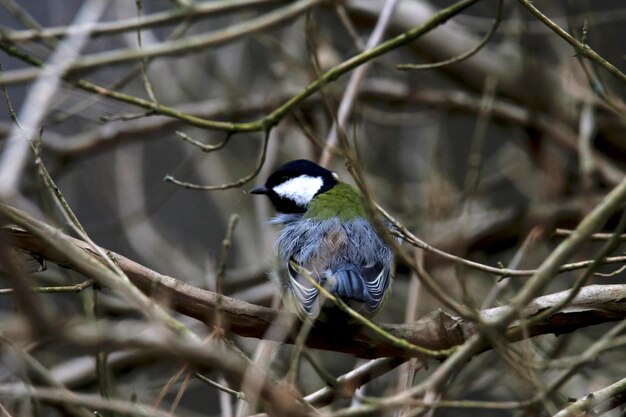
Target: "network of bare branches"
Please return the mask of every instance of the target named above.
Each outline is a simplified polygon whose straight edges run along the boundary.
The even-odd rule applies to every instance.
[[[619,416],[626,412],[626,251],[626,76],[623,71],[626,10],[620,2],[558,4],[550,1],[463,0],[443,2],[408,0],[198,0],[72,1],[0,0],[0,272],[0,413],[4,416],[383,416]],[[273,208],[246,192],[284,162],[301,158],[315,160],[361,190],[372,222],[393,248],[396,266],[391,296],[374,321],[358,318],[358,324],[346,326],[331,321],[305,323],[283,306],[280,291],[271,281],[277,229],[268,222]]]

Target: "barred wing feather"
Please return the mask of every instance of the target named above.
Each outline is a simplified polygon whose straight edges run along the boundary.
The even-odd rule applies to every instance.
[[[366,308],[369,312],[373,312],[379,308],[383,301],[385,292],[389,286],[390,278],[390,268],[382,263],[377,263],[370,266],[358,266],[351,264],[346,264],[340,269],[334,272],[335,283],[331,291],[336,294],[345,299],[353,300],[363,302]]]
[[[316,302],[319,290],[312,285],[305,276],[304,278],[295,268],[304,269],[292,260],[288,262],[288,271],[289,287],[291,292],[297,300],[300,306],[307,315],[316,315],[319,306]]]
[[[378,309],[384,299],[385,292],[389,286],[390,280],[390,267],[379,263],[374,265],[371,267],[363,267],[361,268],[363,280],[366,288],[370,296],[368,300],[366,300],[366,308],[371,312]]]

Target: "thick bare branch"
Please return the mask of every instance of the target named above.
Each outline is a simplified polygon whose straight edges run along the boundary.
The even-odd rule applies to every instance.
[[[111,253],[116,262],[132,282],[143,292],[158,300],[165,300],[172,309],[209,324],[213,323],[219,296],[215,293],[192,286],[174,278],[162,275],[120,255]],[[536,335],[551,333],[567,333],[579,328],[620,319],[626,317],[626,285],[586,286],[568,307],[537,324],[529,334]],[[351,353],[359,357],[414,356],[416,352],[401,349],[391,344],[375,332],[360,328],[349,329],[318,323],[313,328],[307,342],[308,347]],[[383,329],[397,337],[403,338],[416,345],[437,349],[447,348],[464,343],[475,331],[474,325],[441,312],[435,312],[429,316],[411,324],[379,324]],[[276,310],[223,296],[221,302],[221,317],[232,332],[243,336],[261,338],[267,337],[266,332],[279,315]],[[5,227],[16,247],[63,266],[90,275],[87,271],[56,247],[22,230],[12,227]],[[524,315],[530,317],[561,301],[568,296],[569,290],[537,298],[524,311]],[[88,244],[58,233],[56,237],[85,251],[95,257]],[[483,318],[495,317],[502,312],[502,307],[483,311]],[[287,333],[286,343],[293,343],[297,334],[297,328],[291,328]],[[514,322],[510,327],[510,333],[518,338],[517,326]],[[22,213],[22,218],[29,218]]]

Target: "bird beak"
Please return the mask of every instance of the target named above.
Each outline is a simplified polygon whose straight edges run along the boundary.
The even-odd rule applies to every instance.
[[[266,194],[270,191],[269,190],[265,185],[260,185],[253,188],[249,191],[249,193],[254,194]]]

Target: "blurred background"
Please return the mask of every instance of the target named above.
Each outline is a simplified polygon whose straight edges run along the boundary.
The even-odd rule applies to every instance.
[[[176,118],[152,114],[136,106],[83,91],[73,84],[78,79],[157,102],[206,119],[239,122],[255,120],[277,108],[324,72],[361,52],[388,2],[361,0],[337,2],[307,1],[196,1],[189,10],[183,1],[143,0],[142,17],[171,16],[162,23],[141,28],[142,48],[162,47],[166,52],[144,59],[145,75],[137,57],[137,29],[124,26],[139,14],[136,1],[110,0],[94,28],[105,28],[91,36],[46,110],[41,133],[42,159],[91,238],[98,244],[157,271],[199,287],[214,290],[218,258],[231,214],[238,214],[223,286],[226,295],[256,304],[275,305],[278,291],[267,279],[277,229],[266,221],[274,214],[266,199],[254,198],[246,192],[284,162],[302,157],[319,162],[351,73],[342,76],[299,104],[271,131],[267,155],[258,176],[240,187],[211,191],[191,190],[163,181],[167,175],[195,184],[214,185],[232,183],[254,171],[262,148],[263,132],[233,134],[191,126]],[[516,2],[483,0],[421,38],[374,60],[359,87],[344,132],[354,146],[377,202],[423,240],[447,252],[493,266],[535,269],[564,237],[553,234],[556,228],[572,229],[624,175],[626,167],[626,85],[581,55]],[[555,360],[579,354],[613,325],[606,324],[559,337],[547,335],[516,344],[517,366],[491,351],[476,358],[450,384],[444,398],[519,401],[548,386],[555,376]],[[183,378],[176,379],[177,366],[153,362],[148,354],[111,353],[109,366],[117,397],[153,404],[162,392],[165,411],[174,403],[178,415],[228,415],[228,407],[217,391],[194,379],[180,391]],[[88,0],[0,0],[0,41],[45,62]],[[618,68],[624,69],[626,7],[622,1],[536,1],[535,6]],[[504,304],[523,284],[524,278],[503,279],[456,265],[434,255],[417,253],[427,269],[454,297],[477,310]],[[561,408],[568,397],[579,397],[623,377],[626,368],[623,350],[614,349],[577,374],[541,407],[516,410],[472,410],[475,415],[549,415]],[[376,320],[399,323],[421,317],[441,307],[405,265],[398,264],[391,299]],[[70,387],[91,392],[96,390],[92,358],[77,349],[43,344],[32,352]],[[1,51],[2,79],[19,120],[29,110],[23,103],[37,76],[32,65]],[[385,29],[383,41],[421,24],[450,1],[399,0]],[[64,227],[30,159],[21,180],[22,193]],[[349,355],[311,350],[308,355],[336,378],[363,363]],[[389,395],[406,386],[409,369],[403,366],[364,386],[362,395]],[[84,314],[86,294],[45,295],[46,302],[60,314]],[[82,278],[50,264],[47,271],[33,275],[37,285],[66,285]],[[305,395],[325,386],[321,377],[303,360],[297,387]],[[123,318],[130,314],[113,294],[102,291],[100,315]],[[473,56],[435,68],[398,70],[399,64],[427,64],[451,59],[478,46],[492,30],[496,30]],[[21,378],[12,359],[5,355],[0,366],[0,376],[5,382]],[[291,347],[281,346],[272,370],[279,376],[286,374]],[[13,126],[5,104],[0,111],[0,151]],[[547,294],[569,288],[580,271],[557,276]],[[179,131],[204,144],[227,144],[215,152],[205,152],[180,138]],[[346,182],[354,183],[339,156],[328,164]],[[204,46],[171,51],[183,39],[209,38]],[[56,415],[54,409],[17,407],[17,415]],[[624,272],[593,278],[593,283],[624,283]],[[233,337],[245,352],[252,354],[260,341]],[[601,243],[588,245],[577,260],[591,259]],[[460,415],[457,409],[436,409],[433,415]],[[2,295],[0,305],[9,312],[13,302]],[[621,266],[606,265],[600,271],[610,274]],[[417,374],[416,381],[426,378],[432,369]],[[204,326],[186,319],[201,334]],[[334,408],[349,406],[340,400]],[[605,227],[612,230],[617,217]]]

